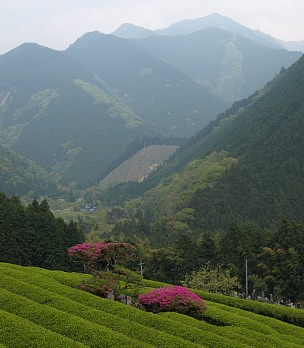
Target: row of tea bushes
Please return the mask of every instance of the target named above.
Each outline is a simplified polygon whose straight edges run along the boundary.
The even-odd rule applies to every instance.
[[[114,301],[107,300],[77,289],[81,280],[87,279],[88,275],[61,272],[29,267],[24,267],[0,263],[0,309],[9,315],[9,319],[2,319],[6,340],[2,339],[0,330],[0,343],[10,347],[39,347],[39,336],[45,331],[50,332],[50,341],[54,335],[68,340],[64,344],[54,343],[50,347],[77,347],[187,347],[216,347],[220,348],[257,347],[304,347],[304,329],[269,318],[211,301],[206,301],[208,308],[204,313],[205,323],[176,313],[161,313],[157,315],[139,310]],[[21,322],[21,328],[25,325],[38,328],[37,341],[33,335],[32,345],[16,345],[10,344],[10,340],[18,339],[22,341],[22,333],[9,337],[9,321],[13,321],[13,326]],[[28,331],[30,337],[31,330],[24,329],[24,342],[29,342]],[[150,282],[149,287],[158,287],[163,285],[156,285]]]
[[[25,347],[36,347],[47,348],[51,347],[74,348],[85,348],[90,346],[88,346],[51,331],[18,316],[2,310],[0,310],[0,338],[3,344],[0,344],[0,348],[9,347],[16,347],[20,348]]]
[[[210,322],[217,322],[224,326],[224,331],[228,331],[227,328],[231,327],[240,329],[241,332],[251,332],[251,337],[261,337],[263,334],[267,339],[267,343],[270,337],[272,339],[276,338],[275,346],[287,347],[296,345],[303,346],[304,338],[304,329],[270,318],[267,318],[263,324],[259,319],[261,317],[253,313],[248,313],[248,316],[242,314],[243,311],[238,309],[232,308],[222,305],[220,307],[216,304],[212,303],[212,306],[209,306],[209,310],[205,312],[204,319]]]
[[[303,328],[293,325],[287,323],[280,320],[261,315],[256,314],[252,312],[246,311],[233,307],[213,302],[211,302],[214,309],[215,308],[225,311],[225,316],[227,319],[229,313],[233,315],[234,317],[238,317],[240,323],[244,323],[247,319],[253,320],[260,325],[266,326],[270,328],[281,335],[288,335],[290,340],[296,338],[300,338],[303,342],[304,338],[304,332]]]
[[[46,304],[40,304],[19,295],[17,295],[2,288],[1,290],[0,303],[0,307],[6,311],[12,313],[59,334],[92,347],[111,347],[115,348],[130,347],[139,348],[144,347],[153,347],[143,342],[135,340],[94,323],[90,322],[78,317],[50,307]]]
[[[50,291],[41,289],[41,288],[17,279],[2,274],[0,282],[2,287],[16,294],[30,299],[35,302],[42,304],[46,304],[61,311],[72,314],[88,321],[108,328],[132,338],[153,345],[160,346],[166,344],[166,347],[191,347],[194,346],[185,341],[178,338],[151,328],[148,329],[144,326],[137,322],[118,317],[112,314],[85,305],[80,302],[77,302]]]
[[[285,341],[279,334],[277,337],[274,335],[268,335],[258,332],[253,329],[248,329],[243,327],[231,326],[218,326],[212,325],[203,321],[201,322],[185,316],[183,316],[177,313],[163,313],[162,315],[172,319],[173,320],[187,325],[190,327],[195,327],[205,332],[207,330],[217,335],[223,336],[227,339],[235,341],[235,346],[239,346],[240,343],[245,344],[251,347],[256,347],[258,348],[266,346],[269,347],[271,346],[276,347],[300,347],[289,342],[289,337],[287,337]],[[223,342],[219,340],[214,342],[214,347],[227,347],[222,345]],[[264,343],[267,342],[267,345]]]
[[[265,303],[255,301],[251,300],[245,300],[233,297],[223,295],[213,294],[197,290],[191,290],[195,293],[201,297],[207,300],[224,304],[229,306],[234,307],[272,318],[275,318],[288,323],[299,326],[304,327],[304,310],[296,309],[283,306]]]
[[[304,327],[304,310],[295,309],[284,306],[277,305],[254,301],[252,300],[246,300],[228,296],[218,294],[208,293],[203,291],[191,289],[191,290],[205,300],[223,304],[228,306],[237,308],[265,316],[273,318],[298,326]],[[167,284],[160,282],[145,280],[144,285],[151,288],[155,287],[165,286],[169,284]]]

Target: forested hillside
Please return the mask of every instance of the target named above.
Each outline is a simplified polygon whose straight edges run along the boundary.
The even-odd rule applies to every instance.
[[[280,49],[268,46],[251,40],[241,35],[214,27],[210,27],[187,35],[169,36],[153,36],[145,39],[137,40],[138,44],[175,67],[208,89],[214,95],[224,102],[227,107],[235,101],[246,97],[262,87],[278,73],[283,66],[287,68],[298,59],[301,57],[302,53],[298,52],[289,52],[282,48]]]
[[[46,170],[29,160],[23,158],[2,145],[0,145],[0,191],[6,192],[6,194],[11,195],[15,194],[24,195],[31,194],[32,196],[44,194],[45,195],[53,195],[59,192],[58,191],[55,182],[50,177]]]
[[[156,135],[185,137],[193,134],[210,120],[214,118],[218,112],[222,111],[224,107],[223,103],[202,85],[197,84],[194,80],[160,58],[148,52],[131,41],[96,32],[92,32],[83,36],[66,50],[67,54],[105,82],[119,97],[122,101],[128,105],[145,120],[145,124],[151,128]]]
[[[35,266],[49,269],[74,270],[79,270],[81,269],[77,264],[73,264],[66,252],[67,248],[79,243],[83,242],[84,237],[82,233],[74,222],[67,224],[61,219],[55,218],[49,208],[48,203],[44,200],[40,204],[35,200],[26,207],[21,204],[19,198],[15,196],[9,198],[0,192],[0,262],[7,262],[27,266]]]
[[[25,44],[0,57],[0,70],[1,74],[0,95],[4,101],[0,111],[1,127],[0,125],[1,142],[25,157],[31,159],[48,171],[57,182],[66,189],[78,187],[85,187],[96,182],[112,161],[123,153],[127,145],[137,136],[141,135],[141,127],[144,122],[138,115],[114,95],[90,73],[63,53],[33,44]]]
[[[188,226],[192,231],[213,230],[226,227],[233,221],[243,222],[250,221],[264,227],[270,227],[281,218],[302,222],[303,216],[301,209],[304,203],[303,198],[304,183],[303,178],[304,157],[303,152],[303,140],[301,135],[304,131],[303,115],[304,111],[303,86],[304,76],[304,59],[302,58],[287,71],[283,70],[279,76],[270,84],[254,96],[241,103],[236,103],[234,107],[223,114],[184,146],[162,171],[156,173],[155,178],[159,178],[173,171],[182,170],[186,163],[199,157],[205,162],[212,153],[220,153],[224,150],[228,157],[234,159],[234,164],[217,177],[213,177],[209,185],[201,186],[199,177],[190,170],[188,176],[191,177],[193,189],[187,202],[183,208],[191,209],[191,218]],[[143,206],[150,207],[157,207],[162,201],[158,195],[154,203],[149,203],[143,199]],[[182,196],[183,192],[170,190],[171,194]],[[167,179],[166,185],[170,185],[176,178],[172,177]],[[177,214],[181,208],[174,210],[171,215]],[[155,214],[160,214],[161,209],[156,209]],[[149,181],[142,187],[149,187]],[[153,176],[150,181],[153,183]]]
[[[168,64],[146,52],[129,41],[98,33],[91,33],[81,38],[64,52],[57,51],[34,44],[24,44],[0,57],[0,132],[1,138],[0,142],[24,157],[33,161],[51,174],[54,180],[64,192],[86,188],[97,183],[107,175],[115,162],[123,155],[130,144],[138,137],[143,137],[179,135],[183,137],[192,134],[214,117],[224,106],[203,87]],[[38,190],[40,194],[45,194],[44,190]]]
[[[251,220],[262,226],[271,226],[276,219],[285,218],[300,222],[304,221],[302,212],[304,185],[303,179],[304,159],[303,153],[304,113],[303,83],[304,79],[304,58],[301,59],[274,81],[269,91],[258,99],[251,107],[237,118],[221,132],[210,140],[211,149],[218,151],[223,148],[228,151],[230,155],[239,159],[239,163],[233,167],[222,176],[214,187],[196,193],[190,205],[195,211],[195,222],[193,227],[213,229],[225,225],[233,219],[240,221]]]

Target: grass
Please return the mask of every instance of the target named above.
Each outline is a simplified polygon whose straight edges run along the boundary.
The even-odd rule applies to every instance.
[[[0,263],[0,347],[144,347],[250,347],[304,347],[304,328],[286,323],[279,320],[208,300],[203,322],[175,313],[163,313],[156,315],[127,306],[120,303],[101,298],[77,289],[77,285],[90,275],[45,270],[32,267],[23,267],[4,263]],[[151,288],[159,283],[147,282]]]

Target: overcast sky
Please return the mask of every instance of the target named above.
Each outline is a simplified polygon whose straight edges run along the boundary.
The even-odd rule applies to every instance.
[[[25,42],[35,42],[56,49],[64,49],[85,33],[96,30],[105,33],[111,33],[124,23],[131,23],[151,29],[163,28],[182,20],[202,17],[215,12],[233,19],[241,24],[254,29],[258,29],[277,38],[289,41],[304,40],[304,0],[0,0],[0,55]]]

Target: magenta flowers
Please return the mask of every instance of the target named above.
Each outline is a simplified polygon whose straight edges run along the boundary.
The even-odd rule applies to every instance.
[[[94,275],[100,269],[104,266],[109,271],[116,265],[122,265],[136,258],[136,248],[128,243],[122,242],[110,242],[106,243],[100,242],[98,243],[88,243],[78,244],[68,249],[68,253],[71,258],[75,261],[79,261],[83,262],[85,269]]]
[[[172,311],[180,313],[194,317],[198,319],[201,318],[203,312],[206,307],[203,299],[196,295],[186,288],[181,286],[165,286],[167,287],[158,288],[154,289],[147,293],[139,295],[138,299],[140,304],[144,306],[146,310],[156,313],[164,311]]]

